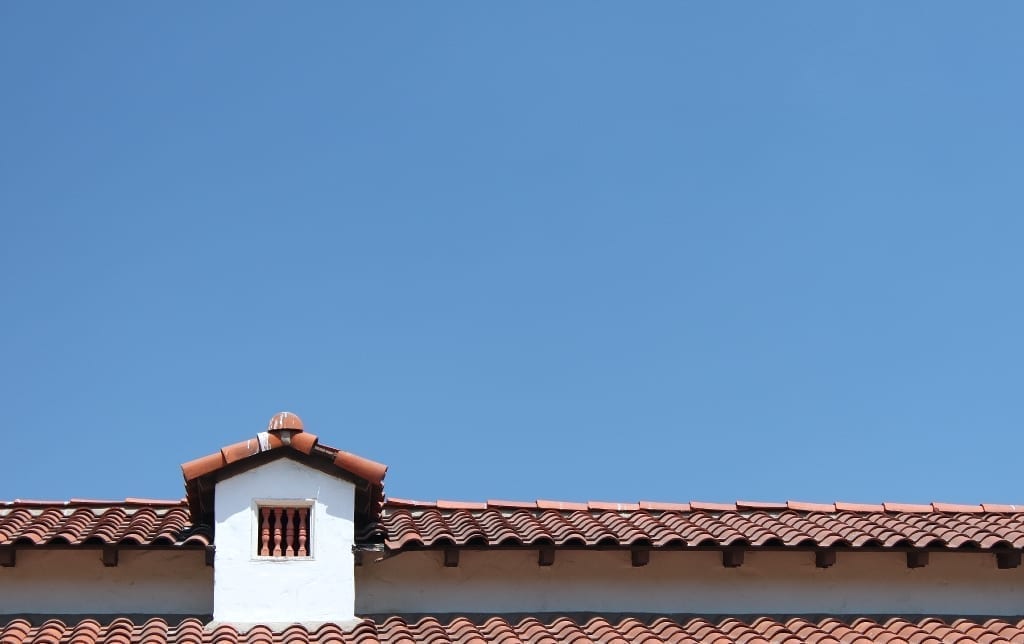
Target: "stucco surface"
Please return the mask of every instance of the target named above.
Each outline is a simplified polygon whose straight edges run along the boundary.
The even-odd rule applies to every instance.
[[[341,622],[352,619],[354,612],[353,533],[354,485],[284,458],[234,476],[217,484],[215,503],[216,533],[215,582],[213,614],[216,621],[234,623],[277,622]],[[255,503],[259,500],[312,501],[311,535],[312,557],[305,559],[268,559],[255,557]]]
[[[205,565],[204,552],[195,550],[121,550],[117,567],[104,567],[99,549],[71,550],[38,550],[22,549],[17,554],[17,566],[0,569],[0,614],[24,613],[69,615],[74,614],[177,614],[208,615],[213,611],[213,569]]]
[[[742,568],[724,568],[718,552],[652,552],[649,565],[632,568],[628,551],[558,551],[553,567],[538,567],[536,551],[462,551],[459,567],[444,568],[440,551],[412,551],[378,562],[369,561],[357,570],[357,614],[473,613],[490,614],[553,612],[651,613],[725,615],[746,614],[835,614],[1019,615],[1024,604],[1024,569],[997,570],[994,555],[981,553],[932,553],[930,566],[908,570],[903,553],[840,553],[835,567],[817,569],[811,552],[748,552]]]

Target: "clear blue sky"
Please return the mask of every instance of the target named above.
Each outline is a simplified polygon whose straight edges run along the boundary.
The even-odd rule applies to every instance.
[[[1024,438],[1024,4],[1008,2],[708,3],[206,3],[0,3],[0,320],[0,405],[5,413],[0,498],[182,496],[180,463],[256,434],[276,410],[293,410],[328,444],[388,463],[387,492],[400,497],[475,499],[1024,501],[1019,459]]]

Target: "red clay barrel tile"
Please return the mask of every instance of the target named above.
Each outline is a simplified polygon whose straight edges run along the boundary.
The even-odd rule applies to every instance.
[[[225,463],[222,452],[218,452],[204,456],[182,464],[181,469],[186,480],[192,480],[216,471],[223,467]]]
[[[314,434],[306,432],[294,434],[290,439],[290,445],[295,449],[305,454],[311,454],[313,449],[318,444],[318,437]]]
[[[358,476],[363,479],[377,486],[381,485],[386,474],[387,466],[348,452],[340,451],[335,454],[334,464],[339,467]]]
[[[254,455],[260,453],[261,449],[260,443],[258,438],[254,437],[253,438],[226,446],[220,450],[223,457],[224,464],[230,464]]]
[[[534,501],[493,500],[492,499],[487,501],[487,506],[491,508],[500,509],[531,509],[536,508],[536,502]]]

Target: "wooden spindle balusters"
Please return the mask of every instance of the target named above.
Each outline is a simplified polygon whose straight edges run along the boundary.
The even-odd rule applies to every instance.
[[[262,556],[270,556],[269,543],[269,533],[270,511],[270,507],[263,507],[261,510],[262,519],[261,540],[261,547],[259,553]]]
[[[258,556],[268,556],[289,558],[310,557],[311,531],[311,512],[309,506],[289,507],[262,506],[257,509],[258,528],[258,541],[257,548]]]
[[[294,557],[295,553],[296,531],[294,525],[295,508],[287,508],[285,511],[285,533],[284,537],[285,541],[285,557]]]
[[[307,532],[308,508],[299,508],[298,513],[299,517],[298,540],[298,544],[297,555],[301,557],[307,556],[307,548],[306,544],[307,540]]]
[[[273,556],[282,556],[282,550],[281,546],[282,538],[282,520],[283,508],[274,508],[273,511],[274,522],[273,535],[274,541]]]

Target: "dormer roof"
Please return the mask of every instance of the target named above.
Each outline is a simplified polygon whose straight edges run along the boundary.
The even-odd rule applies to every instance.
[[[334,476],[351,481],[356,485],[356,506],[357,518],[370,522],[377,521],[380,517],[384,499],[383,482],[387,469],[385,465],[321,443],[316,435],[305,431],[301,418],[290,412],[280,412],[270,419],[266,430],[249,439],[226,446],[211,454],[189,461],[181,466],[186,488],[186,499],[194,523],[208,523],[212,517],[214,490],[217,482],[252,468],[280,458],[290,458]]]

